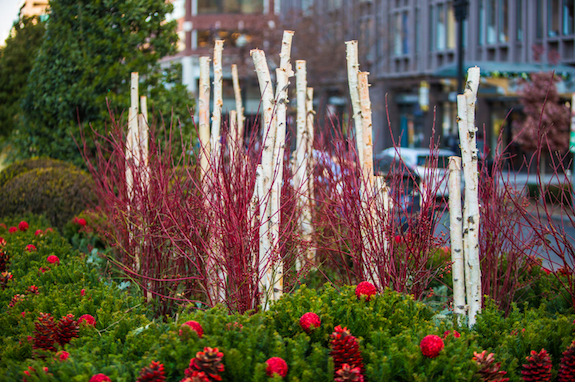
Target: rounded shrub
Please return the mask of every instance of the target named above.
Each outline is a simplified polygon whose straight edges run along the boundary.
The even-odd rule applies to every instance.
[[[73,165],[62,161],[45,157],[36,157],[12,163],[0,172],[0,187],[4,186],[10,180],[24,173],[34,169],[45,168],[58,168],[67,169],[74,168]]]
[[[22,215],[28,213],[45,215],[52,225],[60,229],[77,214],[85,209],[87,205],[95,202],[95,197],[93,193],[93,181],[87,173],[73,167],[57,167],[32,169],[13,178],[0,187],[0,197],[2,201],[0,205],[0,216]]]

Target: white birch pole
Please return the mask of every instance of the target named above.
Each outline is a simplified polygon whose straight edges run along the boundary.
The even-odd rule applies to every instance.
[[[243,144],[244,124],[245,117],[244,116],[244,109],[242,105],[241,88],[240,88],[238,72],[237,65],[233,63],[232,68],[232,79],[235,99],[237,116],[237,131],[236,129],[237,136],[232,136],[233,139],[237,141],[237,146],[242,148]]]
[[[210,109],[210,70],[209,65],[210,57],[200,57],[199,101],[199,130],[200,152],[200,158],[201,176],[202,182],[205,182],[205,178],[208,168],[208,163],[210,155],[210,130],[209,123]]]
[[[464,251],[463,244],[462,222],[461,199],[461,158],[456,156],[449,157],[449,177],[448,181],[449,193],[450,238],[451,242],[452,275],[453,283],[453,305],[454,313],[461,317],[466,314],[465,295],[464,261],[463,256]]]
[[[144,167],[141,169],[143,189],[147,189],[149,184],[149,168],[148,164],[149,148],[149,128],[148,121],[147,100],[147,96],[140,96],[140,110],[141,112],[139,116],[139,140],[141,159],[142,163],[139,164]]]
[[[360,157],[364,180],[367,184],[369,188],[373,187],[374,170],[373,169],[373,155],[372,132],[372,119],[371,104],[369,94],[368,72],[358,72],[359,91],[361,110],[363,141],[364,148],[363,149],[363,157]]]
[[[295,190],[299,193],[298,202],[301,210],[301,214],[299,218],[299,225],[303,241],[308,243],[305,257],[308,262],[312,262],[315,266],[315,253],[312,242],[313,227],[312,226],[312,215],[310,195],[310,175],[308,159],[313,155],[309,145],[310,138],[307,123],[307,95],[306,62],[299,59],[296,63],[297,124],[297,141],[295,157],[296,161],[294,178],[295,182]],[[296,270],[299,271],[302,267],[302,262],[299,256],[296,260]]]
[[[260,216],[259,243],[258,273],[261,278],[261,291],[264,295],[262,305],[266,310],[268,301],[268,292],[271,287],[271,280],[265,277],[267,276],[266,268],[271,266],[271,254],[272,250],[269,232],[270,232],[270,221],[268,212],[272,182],[273,153],[274,145],[273,137],[276,135],[276,125],[273,116],[275,102],[272,83],[264,52],[256,49],[250,52],[253,59],[262,97],[263,118],[262,163],[261,185],[262,189],[259,193]]]
[[[306,173],[307,171],[306,179],[308,179],[308,195],[310,202],[310,206],[313,206],[314,194],[314,183],[313,168],[314,164],[313,157],[314,133],[314,116],[315,112],[313,109],[313,87],[307,87],[306,94],[306,116],[307,142],[307,146],[306,151],[308,154],[306,158]],[[315,248],[314,250],[314,260],[315,258]],[[310,225],[310,229],[312,228]]]
[[[234,149],[235,144],[236,146],[237,126],[237,111],[235,110],[230,110],[229,113],[228,123],[229,127],[228,142],[230,153],[233,153]]]
[[[362,191],[360,195],[365,213],[362,224],[361,232],[364,250],[363,257],[369,276],[371,276],[376,287],[381,291],[381,281],[379,269],[373,249],[374,245],[368,235],[368,231],[373,229],[376,222],[374,218],[376,215],[373,204],[368,205],[369,197],[373,192],[373,163],[371,137],[372,124],[371,105],[369,95],[368,72],[358,72],[358,88],[361,110],[360,115],[362,122],[362,128],[358,132],[363,134],[362,141],[363,147],[361,151],[362,154],[359,158],[362,171],[361,187]],[[361,141],[358,140],[358,146]]]
[[[355,40],[346,42],[348,81],[349,85],[351,102],[352,106],[355,129],[355,134],[357,145],[357,151],[360,162],[364,157],[363,149],[364,151],[363,133],[362,129],[363,125],[361,114],[361,108],[358,81],[359,66],[358,59],[358,42]]]
[[[459,130],[462,152],[462,158],[465,183],[465,202],[464,220],[467,224],[467,228],[464,232],[464,256],[466,264],[466,286],[469,320],[469,326],[473,326],[476,321],[476,316],[481,310],[481,273],[479,257],[479,216],[477,155],[475,117],[475,107],[480,77],[480,72],[478,67],[468,69],[468,80],[464,94],[457,97],[458,107]]]
[[[131,75],[130,98],[131,103],[130,104],[128,126],[128,131],[126,139],[126,153],[125,157],[126,163],[126,185],[128,201],[127,206],[128,222],[131,226],[130,219],[131,221],[130,212],[134,198],[134,171],[137,171],[136,164],[139,158],[139,141],[138,122],[139,118],[138,105],[138,89],[139,77],[138,72],[132,72]],[[141,261],[139,253],[134,253],[137,271],[141,270]],[[130,228],[129,241],[133,241],[133,234]]]
[[[277,88],[277,93],[276,120],[277,124],[276,135],[276,141],[274,149],[274,158],[273,165],[275,169],[275,176],[273,176],[271,188],[271,199],[269,212],[270,226],[269,230],[272,247],[272,261],[267,270],[267,277],[271,282],[271,287],[267,294],[270,300],[275,301],[279,299],[283,292],[283,262],[280,257],[279,244],[279,240],[281,217],[281,190],[283,174],[283,156],[285,149],[287,98],[288,78],[286,71],[281,68],[276,68]]]
[[[212,114],[211,144],[213,155],[217,157],[220,150],[220,138],[221,118],[223,103],[223,88],[222,65],[222,53],[224,44],[224,40],[216,40],[215,42],[213,63],[214,69],[214,104]]]

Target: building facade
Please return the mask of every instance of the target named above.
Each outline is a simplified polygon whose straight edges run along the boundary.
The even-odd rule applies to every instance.
[[[231,64],[237,64],[239,73],[246,117],[255,116],[259,110],[260,100],[259,86],[255,77],[249,50],[256,48],[267,49],[269,42],[282,32],[276,28],[279,14],[279,0],[201,0],[173,0],[174,10],[170,19],[177,21],[180,40],[178,54],[164,59],[165,64],[176,62],[182,63],[183,82],[194,95],[198,97],[199,69],[199,57],[206,56],[213,58],[213,47],[216,39],[225,39],[222,63],[224,84],[224,95],[223,113],[236,109],[232,85]]]
[[[32,0],[34,1],[27,0],[23,0],[19,2],[20,10],[20,17],[44,16],[47,14],[47,9],[49,4],[49,0]]]
[[[360,70],[370,72],[371,94],[374,127],[375,152],[392,145],[394,141],[403,146],[427,147],[433,128],[442,141],[456,132],[455,117],[456,113],[455,98],[457,91],[457,25],[452,0],[282,0],[281,9],[283,15],[300,10],[303,17],[316,17],[320,15],[329,19],[325,24],[326,33],[337,33],[342,42],[354,39],[359,41],[360,57]],[[567,97],[574,90],[575,70],[575,51],[574,0],[470,0],[467,20],[463,22],[464,74],[470,66],[478,65],[482,71],[482,81],[479,94],[477,122],[481,132],[485,126],[485,144],[494,147],[499,132],[510,135],[509,111],[519,106],[517,92],[520,80],[532,72],[554,70],[565,79],[558,86],[560,93]],[[346,93],[337,98],[348,98]]]

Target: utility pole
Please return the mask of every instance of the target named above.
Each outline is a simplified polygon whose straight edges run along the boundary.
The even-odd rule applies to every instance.
[[[458,44],[457,49],[457,93],[462,94],[465,90],[463,85],[464,59],[463,23],[467,19],[468,13],[469,4],[469,0],[455,0],[453,3],[454,12],[457,23]]]

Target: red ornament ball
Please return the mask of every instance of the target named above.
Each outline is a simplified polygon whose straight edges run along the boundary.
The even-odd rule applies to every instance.
[[[195,321],[187,321],[181,325],[179,332],[179,335],[185,339],[189,338],[190,330],[196,332],[199,338],[202,338],[203,334],[203,329],[201,325],[197,322]]]
[[[420,347],[423,355],[429,358],[434,358],[438,356],[441,351],[444,347],[444,342],[439,336],[435,335],[428,335],[421,340]]]
[[[28,230],[29,226],[28,222],[22,221],[18,224],[18,228],[19,230],[24,232]]]
[[[303,314],[300,319],[300,325],[305,332],[309,333],[316,328],[320,327],[321,323],[321,321],[318,315],[312,312],[308,312],[304,314]]]
[[[276,374],[280,375],[283,379],[287,375],[288,369],[287,363],[283,359],[279,357],[272,357],[266,361],[267,367],[266,372],[269,377],[273,377]]]
[[[107,376],[104,374],[100,373],[95,375],[90,378],[89,382],[111,382],[111,379]]]
[[[89,314],[85,314],[81,316],[80,316],[78,320],[78,325],[79,325],[83,322],[84,322],[88,325],[95,326],[96,322],[95,318],[91,315]]]
[[[371,298],[371,296],[375,295],[377,291],[376,290],[375,286],[371,283],[366,281],[359,283],[356,288],[355,293],[358,299],[361,299],[361,296],[366,296],[366,301],[369,301]]]
[[[56,355],[60,361],[64,361],[68,359],[70,356],[69,352],[65,351],[61,351],[57,353],[56,354]]]
[[[59,264],[60,260],[59,259],[56,255],[51,255],[47,257],[47,261],[51,264]]]

